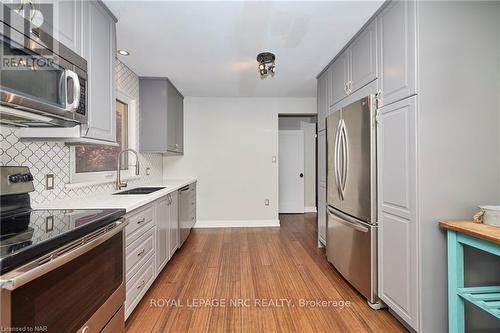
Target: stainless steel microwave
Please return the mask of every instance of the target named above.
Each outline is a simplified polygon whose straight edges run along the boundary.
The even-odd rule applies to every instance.
[[[40,29],[32,27],[31,23],[4,5],[0,4],[0,123],[9,125],[25,127],[73,127],[79,124],[87,124],[87,61]]]

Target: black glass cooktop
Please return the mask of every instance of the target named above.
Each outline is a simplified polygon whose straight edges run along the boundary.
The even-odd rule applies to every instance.
[[[33,210],[10,214],[2,217],[0,229],[0,274],[3,274],[32,260],[43,255],[64,244],[84,236],[91,232],[115,221],[125,214],[125,209],[100,209],[98,210]]]

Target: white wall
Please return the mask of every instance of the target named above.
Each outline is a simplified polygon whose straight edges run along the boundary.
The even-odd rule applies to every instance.
[[[277,112],[281,115],[317,115],[317,111],[316,98],[314,97],[308,97],[304,98],[275,98],[274,100],[279,101],[280,105]]]
[[[198,179],[197,226],[239,226],[278,225],[278,163],[272,163],[272,156],[278,156],[278,114],[285,110],[297,110],[301,104],[306,113],[311,106],[310,98],[300,99],[292,98],[216,98],[186,97],[184,101],[184,156],[164,156],[164,178],[196,177]],[[270,206],[264,206],[265,198],[270,200]]]

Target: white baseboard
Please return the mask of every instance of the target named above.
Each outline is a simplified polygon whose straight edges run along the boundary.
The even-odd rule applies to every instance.
[[[308,206],[304,207],[304,212],[307,213],[315,213],[317,212],[317,208],[315,207],[306,207]]]
[[[279,220],[198,220],[195,224],[193,228],[220,228],[241,227],[279,227],[280,225]]]

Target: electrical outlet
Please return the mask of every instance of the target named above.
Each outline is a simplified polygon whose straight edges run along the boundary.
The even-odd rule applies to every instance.
[[[265,199],[265,206],[269,206],[270,204],[270,200],[269,199]]]
[[[151,173],[151,168],[147,167],[149,168],[146,168],[146,174],[148,177]]]
[[[54,188],[54,174],[47,174],[46,177],[46,190],[53,190]]]

